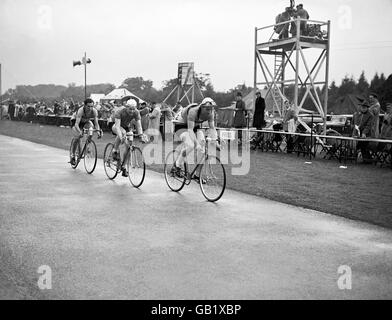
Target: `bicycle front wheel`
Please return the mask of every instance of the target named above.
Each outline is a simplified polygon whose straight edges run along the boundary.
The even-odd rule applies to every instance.
[[[128,158],[127,168],[128,174],[129,179],[131,183],[135,188],[139,188],[142,184],[144,180],[145,176],[145,169],[146,171],[144,159],[141,149],[137,147],[133,147]]]
[[[95,142],[92,140],[86,142],[86,144],[84,156],[84,165],[85,169],[88,174],[92,174],[95,169],[97,161],[97,150]]]
[[[80,159],[81,150],[80,145],[80,141],[78,142],[78,139],[73,138],[71,142],[70,148],[69,150],[70,158],[71,160],[72,156],[74,145],[75,144],[78,143],[74,155],[74,164],[71,164],[71,167],[74,169],[76,169],[79,163]]]
[[[111,180],[115,179],[118,173],[117,167],[118,167],[117,161],[113,160],[112,152],[114,147],[113,143],[108,143],[105,148],[104,153],[103,161],[104,167],[105,172],[108,178]]]
[[[219,158],[214,156],[209,156],[201,166],[200,173],[200,185],[201,191],[206,199],[211,202],[218,201],[222,196],[225,190],[226,184],[226,176],[225,169],[221,162]]]
[[[166,160],[164,166],[164,174],[166,182],[169,188],[173,191],[178,192],[183,189],[184,186],[186,181],[187,166],[185,162],[184,163],[181,167],[181,173],[177,172],[174,169],[174,164],[175,162],[178,158],[180,154],[178,150],[173,150],[167,155]]]

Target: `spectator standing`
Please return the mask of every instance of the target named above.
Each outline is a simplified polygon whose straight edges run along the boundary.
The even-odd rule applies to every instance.
[[[295,106],[290,104],[288,100],[287,99],[284,103],[286,110],[283,121],[284,126],[284,130],[291,133],[295,133],[296,131],[297,126],[298,116]]]
[[[149,129],[148,129],[150,136],[154,137],[153,138],[153,141],[157,141],[157,139],[160,133],[160,125],[161,111],[160,104],[156,104],[155,102],[152,102],[152,111],[149,115]]]
[[[177,101],[177,102],[173,108],[173,114],[174,120],[178,120],[181,115],[183,108],[180,101]]]
[[[275,27],[275,32],[279,34],[279,39],[281,39],[288,38],[289,34],[289,28],[290,24],[288,23],[286,24],[280,25]],[[276,24],[286,22],[291,20],[290,7],[286,7],[284,12],[278,15],[275,20]]]
[[[146,102],[142,102],[140,105],[139,110],[141,117],[141,123],[143,132],[144,132],[148,129],[149,125],[149,118],[150,108],[148,107]]]
[[[374,93],[369,94],[369,99],[370,105],[369,112],[372,114],[373,118],[371,126],[371,132],[370,136],[373,138],[378,138],[379,136],[379,118],[381,107],[379,102],[377,98],[379,97]]]
[[[366,138],[370,137],[373,119],[373,115],[369,111],[370,106],[366,101],[360,105],[360,111],[356,112],[353,116],[353,123],[352,121],[353,131],[352,136],[358,138]],[[357,145],[357,149],[361,150],[362,156],[364,163],[370,163],[371,159],[369,149],[368,147],[369,143],[364,141],[359,141]]]
[[[307,11],[303,8],[303,4],[300,4],[296,6],[296,10],[297,9],[294,14],[294,18],[299,18],[308,20],[310,17]],[[307,23],[307,21],[301,21],[300,24],[300,35],[307,35],[306,29]],[[291,31],[290,31],[295,37],[297,29],[296,24],[297,23],[293,22],[291,27]]]
[[[290,105],[290,102],[287,100],[285,100],[284,105],[286,110],[284,115],[283,122],[283,127],[284,131],[291,133],[295,133],[296,132],[298,117],[297,111],[294,105]],[[294,146],[293,135],[287,135],[286,144],[287,142],[287,153],[292,153]]]
[[[380,138],[383,139],[388,139],[388,140],[392,139],[392,102],[388,102],[386,106],[387,111],[386,112],[384,116],[382,125],[381,129]]]
[[[22,121],[24,117],[24,109],[23,105],[18,105],[17,108],[16,112],[17,114],[17,119],[20,121]]]
[[[59,111],[60,105],[57,101],[54,103],[53,112],[55,115],[59,115]]]
[[[242,144],[242,129],[246,127],[245,104],[243,100],[242,101],[242,96],[241,92],[237,92],[236,99],[235,113],[234,120],[234,127],[237,129],[241,129],[239,130],[238,131],[238,144]]]
[[[9,102],[8,113],[10,117],[10,120],[15,120],[15,105],[13,101],[11,101]]]
[[[26,110],[26,121],[32,123],[35,119],[36,115],[36,111],[34,107],[32,106],[34,105],[29,105]]]
[[[163,115],[164,129],[164,137],[166,140],[166,135],[172,136],[174,131],[174,126],[172,120],[173,122],[174,117],[174,113],[172,108],[169,104],[163,103],[162,104],[161,111]]]
[[[266,107],[264,98],[261,95],[260,91],[256,91],[255,111],[254,109],[253,125],[254,127],[259,130],[263,128],[265,123],[264,114],[265,116],[265,107]]]

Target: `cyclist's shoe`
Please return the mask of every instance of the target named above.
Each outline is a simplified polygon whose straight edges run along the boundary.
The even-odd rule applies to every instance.
[[[76,163],[76,161],[75,157],[71,157],[69,164],[70,163],[73,167]]]
[[[118,151],[113,151],[112,153],[112,157],[114,161],[120,161],[120,156]]]
[[[200,183],[200,178],[199,176],[195,175],[193,175],[192,180],[194,180],[198,183]],[[201,179],[202,180],[202,184],[206,184],[208,182],[204,179],[205,178]]]
[[[174,164],[171,170],[172,177],[173,176],[175,176],[179,178],[182,178],[182,174],[181,170],[182,171],[180,167],[179,167]]]
[[[128,172],[126,168],[122,168],[121,171],[122,169],[122,176],[124,177],[128,177],[129,176]]]
[[[149,141],[148,137],[146,136],[148,135],[142,134],[141,137],[141,142],[144,143],[148,143]]]

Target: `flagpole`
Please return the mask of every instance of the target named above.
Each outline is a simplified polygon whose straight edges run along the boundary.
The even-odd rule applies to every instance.
[[[86,75],[87,75],[86,71],[87,65],[87,60],[86,53],[85,51],[84,59],[85,79],[85,91],[84,89],[85,93],[85,100],[87,99],[87,95],[86,82]]]

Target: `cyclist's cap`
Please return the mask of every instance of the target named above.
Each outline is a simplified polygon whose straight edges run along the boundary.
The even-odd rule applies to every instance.
[[[216,104],[213,99],[207,97],[206,99],[205,97],[201,103],[202,106],[215,106]]]
[[[132,99],[130,99],[126,102],[126,106],[129,107],[137,107],[137,103],[136,100]]]

